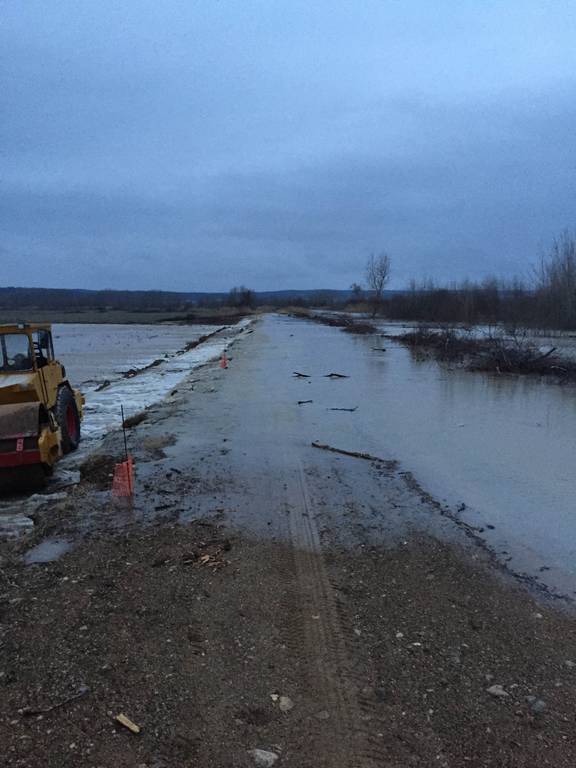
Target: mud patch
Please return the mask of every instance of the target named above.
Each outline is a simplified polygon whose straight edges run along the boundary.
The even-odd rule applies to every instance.
[[[172,434],[165,434],[163,435],[150,435],[143,438],[141,442],[142,447],[150,460],[159,460],[167,457],[163,449],[176,443],[176,436]]]
[[[147,411],[140,411],[132,416],[125,418],[123,422],[123,428],[130,429],[142,423],[147,420],[149,415]]]
[[[106,454],[93,454],[80,465],[80,473],[82,482],[95,486],[99,489],[103,490],[111,487],[115,466],[121,459],[117,456]]]

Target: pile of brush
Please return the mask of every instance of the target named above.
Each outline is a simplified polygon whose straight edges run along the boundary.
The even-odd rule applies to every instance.
[[[396,340],[420,352],[426,351],[439,360],[464,364],[469,370],[501,373],[532,374],[559,377],[563,379],[576,379],[576,361],[563,358],[556,354],[556,347],[544,352],[525,338],[500,336],[476,337],[467,332],[443,328],[438,329],[423,326],[414,330],[395,337]]]

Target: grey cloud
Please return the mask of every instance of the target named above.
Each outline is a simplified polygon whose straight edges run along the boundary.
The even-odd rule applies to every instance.
[[[399,287],[412,275],[430,275],[445,280],[524,271],[558,230],[574,225],[576,147],[573,140],[575,80],[569,4],[558,6],[558,14],[542,17],[537,3],[514,4],[533,48],[518,48],[518,18],[508,10],[461,4],[451,27],[451,13],[441,6],[432,14],[427,3],[392,5],[369,1],[363,14],[322,2],[274,4],[274,10],[256,2],[172,3],[161,13],[152,3],[102,4],[90,9],[61,0],[47,16],[44,4],[31,0],[18,15],[16,2],[8,2],[3,48],[2,186],[0,187],[3,283],[219,290],[239,281],[264,289],[300,286],[344,287],[361,277],[366,256],[374,248],[392,251],[394,284]],[[564,25],[557,18],[563,6]]]

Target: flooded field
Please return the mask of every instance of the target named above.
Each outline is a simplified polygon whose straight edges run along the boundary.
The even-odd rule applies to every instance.
[[[136,414],[168,395],[191,370],[220,355],[230,342],[230,338],[218,333],[218,326],[63,324],[54,324],[53,332],[56,357],[64,364],[69,380],[86,397],[80,448],[56,464],[56,470],[47,487],[51,502],[66,494],[65,489],[79,480],[78,466],[108,431],[121,425],[121,405],[126,417]],[[14,536],[30,530],[33,525],[30,515],[47,500],[41,492],[0,499],[0,535]],[[208,339],[193,349],[186,351],[187,345],[209,335]],[[249,321],[242,321],[235,326],[240,330]],[[126,377],[126,372],[138,372]]]
[[[274,336],[286,335],[285,344],[291,346],[293,367],[312,376],[300,382],[296,399],[313,400],[306,413],[317,440],[350,450],[363,451],[400,461],[404,469],[413,473],[423,488],[458,511],[462,519],[479,527],[481,535],[512,568],[534,575],[558,591],[576,592],[576,475],[574,468],[576,441],[576,388],[572,385],[560,386],[527,376],[499,376],[475,373],[415,359],[408,349],[392,341],[372,336],[352,337],[335,329],[300,320],[301,328],[292,339],[289,335],[290,322],[274,328]],[[350,377],[332,382],[331,401],[326,403],[326,380],[320,376],[334,370]],[[318,402],[330,407],[357,408],[354,412],[331,412],[318,408]],[[382,332],[393,332],[387,325]]]
[[[431,492],[460,507],[462,518],[483,528],[483,532],[516,567],[545,572],[561,587],[567,573],[571,585],[576,574],[576,522],[574,504],[576,485],[574,466],[576,443],[576,387],[557,385],[529,377],[488,375],[444,367],[434,362],[416,360],[406,348],[390,343],[384,360],[372,360],[380,375],[380,386],[371,386],[371,396],[382,398],[384,409],[381,420],[386,442],[394,445],[399,456]]]
[[[70,381],[83,392],[86,400],[82,448],[84,453],[93,440],[101,436],[112,427],[120,425],[120,406],[123,405],[126,416],[135,414],[168,394],[191,369],[220,354],[226,343],[216,335],[194,349],[185,352],[186,345],[218,330],[218,326],[138,325],[62,325],[53,325],[54,342],[57,356],[64,363]],[[128,378],[123,374],[130,371],[143,371]],[[154,361],[162,361],[146,370]]]

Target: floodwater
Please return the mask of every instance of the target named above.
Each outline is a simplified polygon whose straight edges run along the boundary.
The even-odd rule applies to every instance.
[[[73,386],[81,390],[86,400],[84,420],[82,426],[82,454],[91,447],[94,440],[121,423],[120,408],[122,404],[126,417],[135,414],[167,395],[192,369],[220,354],[228,342],[216,336],[189,352],[181,353],[187,344],[218,330],[219,326],[133,325],[62,324],[52,326],[56,356],[66,367],[67,375]],[[131,369],[141,369],[157,360],[162,360],[161,364],[130,378],[121,375]],[[243,327],[247,321],[241,321],[237,327]],[[103,390],[98,388],[109,381]]]
[[[294,380],[295,399],[311,399],[315,402],[303,406],[317,440],[348,450],[364,451],[389,459],[399,459],[404,470],[411,471],[424,489],[459,512],[462,519],[481,528],[483,537],[513,569],[538,576],[545,583],[563,592],[576,592],[576,474],[574,470],[576,431],[576,387],[554,385],[531,377],[497,376],[446,368],[433,361],[418,361],[401,345],[378,336],[355,336],[307,321],[289,321],[271,318],[265,322],[271,340],[289,350],[291,368],[311,375],[310,379]],[[333,371],[351,377],[332,381],[322,377]],[[354,412],[326,410],[333,407],[356,408]]]
[[[57,559],[71,548],[72,544],[68,539],[48,538],[43,540],[40,544],[32,548],[25,553],[24,560],[27,565],[42,564],[51,562]]]
[[[47,495],[38,494],[0,500],[0,536],[18,537],[32,526],[29,515],[41,504],[46,504],[60,496],[56,491],[79,480],[79,474],[70,469],[79,464],[105,434],[121,424],[121,405],[126,417],[137,413],[166,396],[195,368],[220,355],[230,342],[230,338],[219,334],[188,352],[182,352],[187,344],[227,326],[199,325],[187,326],[165,325],[55,324],[53,328],[55,355],[64,365],[71,384],[82,392],[86,400],[82,428],[82,439],[79,449],[57,464],[55,473],[48,483]],[[161,360],[160,364],[129,378],[121,375],[128,370],[144,368],[156,360]],[[235,327],[239,330],[248,324],[250,320],[242,320]],[[108,385],[103,389],[97,389],[104,383]]]

